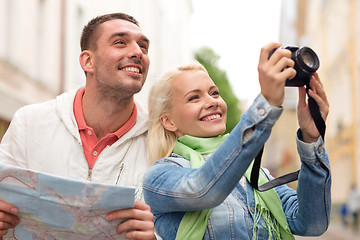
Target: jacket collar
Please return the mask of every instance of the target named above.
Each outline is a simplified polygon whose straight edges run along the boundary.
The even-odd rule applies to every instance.
[[[69,132],[81,143],[81,140],[77,124],[74,113],[73,105],[76,93],[84,86],[79,87],[71,90],[60,95],[56,97],[55,106],[57,114],[66,127]],[[147,127],[148,116],[147,112],[144,107],[140,102],[135,99],[135,101],[137,108],[137,113],[136,124],[122,137],[114,144],[120,144],[127,140],[138,136],[146,132],[147,132]]]

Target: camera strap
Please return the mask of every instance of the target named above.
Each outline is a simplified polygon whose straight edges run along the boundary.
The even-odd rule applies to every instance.
[[[262,147],[260,151],[256,157],[252,169],[250,179],[250,183],[253,188],[261,192],[266,191],[277,186],[291,182],[296,181],[298,177],[300,170],[281,176],[270,181],[258,187],[259,170],[260,172],[261,160],[262,156],[264,147]],[[310,113],[319,132],[324,141],[325,137],[325,133],[326,127],[325,122],[321,116],[319,107],[315,100],[307,93],[310,88],[309,82],[306,86],[306,90],[308,97],[308,104]]]

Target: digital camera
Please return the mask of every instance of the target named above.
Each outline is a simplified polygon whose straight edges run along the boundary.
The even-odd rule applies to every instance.
[[[291,59],[295,62],[294,68],[297,73],[295,77],[291,79],[287,79],[285,86],[289,86],[300,87],[308,84],[310,80],[311,75],[317,71],[320,65],[319,59],[317,55],[311,48],[307,47],[301,47],[301,48],[293,46],[288,46],[283,48],[290,50],[292,53]],[[269,54],[269,59],[271,56],[277,49],[272,49]]]

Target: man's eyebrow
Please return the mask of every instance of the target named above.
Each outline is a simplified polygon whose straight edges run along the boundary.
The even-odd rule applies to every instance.
[[[117,33],[113,33],[110,38],[111,39],[117,37],[122,37],[130,35],[126,32],[115,32]]]
[[[117,37],[128,37],[130,34],[127,32],[115,32],[117,33],[113,33],[110,38],[111,39]],[[144,35],[142,35],[140,39],[145,42],[149,44],[150,44],[150,40]]]
[[[150,44],[150,41],[144,34],[141,39],[144,41],[148,44]]]

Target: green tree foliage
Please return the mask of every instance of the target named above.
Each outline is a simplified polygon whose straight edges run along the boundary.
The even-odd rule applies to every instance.
[[[210,76],[219,89],[222,97],[227,104],[227,121],[226,128],[227,128],[226,132],[230,132],[236,125],[239,121],[242,113],[239,106],[239,101],[233,92],[228,79],[226,72],[222,70],[218,67],[217,63],[220,57],[210,48],[204,47],[196,51],[195,55],[195,59],[204,66],[207,70]]]

